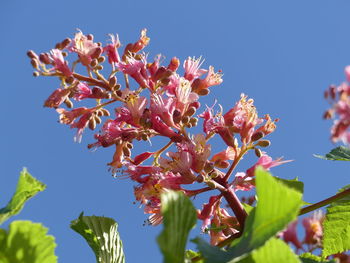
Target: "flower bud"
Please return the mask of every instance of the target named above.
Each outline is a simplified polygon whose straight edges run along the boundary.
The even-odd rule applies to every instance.
[[[130,149],[133,149],[133,144],[129,142],[125,145]]]
[[[263,140],[259,141],[256,145],[262,147],[267,147],[271,145],[271,142],[268,140]]]
[[[143,141],[148,141],[148,137],[147,134],[143,134],[142,133],[141,138]]]
[[[262,153],[260,149],[259,148],[255,148],[254,150],[255,152],[255,154],[259,159],[262,155]]]
[[[174,57],[173,57],[170,62],[167,68],[172,71],[175,72],[178,68],[180,64],[180,62],[178,58]]]
[[[41,74],[39,72],[35,71],[34,70],[33,75],[35,77],[37,77]]]
[[[191,123],[192,127],[197,125],[198,123],[198,118],[192,117],[189,122]]]
[[[192,106],[193,107],[191,107],[185,112],[185,116],[190,116],[194,115],[195,111],[196,113],[196,108]]]
[[[99,110],[103,113],[104,116],[110,116],[110,113],[107,109],[103,108]]]
[[[63,58],[64,57],[68,56],[68,53],[64,51],[62,53]]]
[[[99,56],[101,57],[97,57],[99,58],[97,59],[99,63],[103,63],[104,62],[106,58],[103,56]]]
[[[189,122],[190,118],[188,116],[184,116],[182,119],[182,123],[185,124],[187,124]]]
[[[97,59],[93,59],[90,63],[90,66],[94,68],[95,67],[99,64],[98,63]]]
[[[62,49],[61,43],[58,43],[55,45],[55,49],[63,50]]]
[[[210,93],[209,89],[201,89],[196,92],[199,96],[205,96],[209,94]]]
[[[199,183],[202,183],[204,180],[204,176],[201,174],[200,174],[196,177],[196,181]]]
[[[65,82],[68,84],[72,84],[74,80],[74,77],[70,76],[66,78],[65,77]]]
[[[204,167],[204,171],[207,173],[209,173],[213,171],[214,167],[213,163],[209,162],[206,162],[205,166]]]
[[[174,123],[179,123],[181,120],[181,112],[179,110],[175,109],[173,113],[173,119]]]
[[[37,59],[38,57],[34,51],[30,50],[27,52],[27,56],[32,59]]]
[[[87,39],[92,41],[94,38],[93,34],[89,34],[85,36],[88,38]]]
[[[39,56],[39,60],[45,64],[51,64],[51,60],[49,54],[45,53],[41,53]]]
[[[39,65],[37,59],[32,59],[31,62],[32,67],[39,70]]]
[[[61,43],[61,48],[63,49],[67,47],[71,42],[71,39],[69,38],[64,39]]]
[[[109,81],[109,85],[112,89],[117,83],[117,78],[114,76],[110,78]]]
[[[252,142],[257,141],[263,137],[264,137],[264,133],[260,131],[257,131],[259,132],[256,132],[252,135],[251,140],[254,141]]]
[[[96,123],[95,118],[90,118],[88,125],[89,129],[94,130],[96,127]]]
[[[224,169],[229,167],[230,163],[228,161],[224,161],[219,159],[214,162],[214,166],[220,168]]]
[[[103,66],[102,65],[98,65],[94,68],[99,71],[103,70]]]
[[[102,47],[97,47],[93,53],[92,52],[91,58],[99,58],[103,51]]]
[[[96,122],[96,124],[100,124],[102,121],[100,117],[96,115],[95,114],[94,118]]]

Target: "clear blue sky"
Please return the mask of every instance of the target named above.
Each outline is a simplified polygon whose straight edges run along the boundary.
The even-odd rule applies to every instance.
[[[331,195],[344,185],[349,183],[348,163],[324,161],[313,157],[313,153],[325,153],[334,146],[329,141],[329,130],[332,122],[322,120],[321,116],[328,105],[323,99],[323,92],[330,83],[339,83],[344,79],[343,68],[350,63],[349,1],[302,0],[286,1],[277,0],[255,1],[159,1],[43,1],[1,0],[0,8],[1,105],[1,138],[0,163],[1,167],[0,204],[5,205],[15,188],[19,172],[25,165],[35,177],[47,184],[48,188],[28,203],[20,215],[14,218],[43,222],[55,237],[58,244],[56,251],[60,262],[95,262],[94,256],[85,242],[69,228],[69,223],[83,211],[88,215],[94,214],[112,217],[118,221],[120,233],[124,243],[127,262],[161,262],[161,255],[154,241],[161,228],[141,226],[146,217],[138,206],[133,204],[133,184],[127,180],[117,180],[111,177],[105,164],[111,160],[112,150],[100,149],[93,153],[86,149],[86,144],[92,142],[91,134],[86,134],[81,145],[73,142],[74,131],[57,123],[58,117],[54,111],[42,107],[44,100],[59,85],[58,81],[45,78],[34,79],[29,61],[25,55],[28,48],[40,52],[48,50],[67,36],[72,37],[78,27],[85,33],[92,33],[101,42],[107,41],[107,33],[118,33],[124,44],[135,40],[142,28],[147,28],[151,41],[148,51],[152,57],[161,52],[168,58],[176,55],[182,60],[188,56],[202,56],[206,59],[205,66],[212,65],[224,71],[224,81],[221,86],[213,87],[210,103],[216,97],[226,110],[234,104],[242,91],[253,98],[260,114],[268,113],[281,119],[275,133],[270,136],[272,144],[268,152],[273,157],[283,157],[296,161],[274,169],[274,174],[286,178],[298,177],[305,182],[305,201],[313,202]],[[249,168],[242,165],[241,170]]]

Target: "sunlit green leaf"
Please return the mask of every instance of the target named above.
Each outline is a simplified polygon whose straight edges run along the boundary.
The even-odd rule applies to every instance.
[[[257,205],[248,216],[244,232],[239,243],[235,246],[231,248],[226,252],[215,247],[212,247],[204,241],[197,238],[195,241],[203,256],[210,262],[216,263],[229,262],[237,262],[245,257],[254,250],[264,245],[266,241],[275,236],[278,232],[282,230],[291,222],[296,219],[302,204],[302,196],[301,192],[287,186],[286,184],[275,178],[261,168],[258,168],[256,172],[256,188],[258,199]]]
[[[336,260],[322,260],[322,258],[313,254],[309,253],[305,253],[301,255],[300,256],[301,262],[304,263],[337,263]]]
[[[111,218],[106,217],[88,216],[84,216],[82,212],[78,219],[71,222],[71,228],[84,237],[84,238],[92,249],[95,254],[97,263],[124,263],[125,260],[122,243],[119,234],[117,230],[118,224]]]
[[[327,207],[326,217],[323,223],[323,229],[324,233],[323,238],[323,257],[345,251],[350,250],[350,195],[349,195],[337,201],[336,201]],[[340,190],[340,192],[350,188],[350,185],[349,185]]]
[[[195,260],[196,263],[204,263],[204,261],[205,260],[201,259],[201,254],[198,252],[196,252],[192,250],[186,250],[185,255],[185,263],[190,263],[194,262],[191,260]]]
[[[163,217],[163,221],[164,229],[158,237],[157,240],[164,257],[164,262],[169,263],[183,263],[185,258],[185,248],[190,230],[195,226],[197,218],[196,211],[191,201],[181,192],[170,191],[161,195],[161,201],[162,205],[161,209]]]
[[[22,209],[24,205],[27,200],[35,195],[40,191],[43,191],[46,187],[44,184],[33,177],[28,173],[26,169],[23,169],[20,175],[17,185],[16,190],[12,198],[9,202],[6,207],[0,209],[0,225],[10,217],[19,213]]]
[[[295,263],[299,263],[301,262],[298,257],[291,249],[286,243],[279,239],[275,238],[271,238],[270,240],[266,242],[263,246],[253,251],[250,255],[239,262],[240,263]]]
[[[320,155],[313,155],[316,157],[323,159],[330,160],[349,161],[350,161],[350,150],[348,147],[340,146],[338,147],[333,149],[328,153],[324,156]]]
[[[57,263],[57,258],[54,253],[56,245],[53,236],[47,234],[48,229],[38,223],[33,223],[29,221],[15,221],[10,224],[8,233],[4,230],[0,231],[2,242],[0,240],[0,262],[21,263]]]

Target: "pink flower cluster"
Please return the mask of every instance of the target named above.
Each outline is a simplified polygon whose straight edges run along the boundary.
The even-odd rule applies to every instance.
[[[299,221],[295,221],[290,223],[286,230],[285,230],[278,235],[286,242],[294,245],[296,252],[312,252],[318,249],[322,249],[323,227],[323,222],[325,218],[325,215],[322,210],[316,210],[311,216],[303,218],[302,223],[304,230],[304,237],[302,241],[298,238],[297,227]],[[334,258],[338,258],[341,263],[350,263],[350,255],[345,253],[341,253],[331,256]]]
[[[341,141],[346,144],[350,144],[350,129],[349,131],[350,123],[350,65],[345,68],[346,81],[342,83],[338,86],[332,85],[325,91],[324,95],[331,105],[331,108],[327,110],[324,114],[324,119],[335,119],[331,131],[331,141],[336,142]]]
[[[134,192],[136,198],[145,208],[145,213],[151,214],[149,220],[150,224],[158,224],[162,220],[160,212],[161,202],[160,197],[161,193],[171,190],[181,191],[190,197],[213,190],[217,191],[202,208],[198,210],[198,218],[203,221],[202,230],[210,234],[211,244],[218,245],[226,239],[242,231],[246,214],[236,194],[237,190],[248,191],[254,188],[254,171],[257,166],[261,166],[268,170],[285,162],[280,159],[274,160],[260,149],[270,146],[270,142],[264,138],[276,129],[275,121],[268,115],[259,117],[253,100],[242,94],[238,102],[225,113],[219,104],[216,109],[215,104],[198,113],[200,106],[199,97],[209,94],[211,88],[222,83],[222,74],[211,66],[207,69],[202,68],[203,59],[192,57],[185,59],[181,70],[179,58],[173,57],[166,66],[161,64],[164,59],[160,54],[151,61],[143,50],[148,44],[150,40],[143,29],[138,40],[125,46],[124,50],[120,51],[122,45],[118,36],[110,35],[110,43],[104,45],[94,41],[93,35],[85,35],[79,30],[73,39],[68,38],[59,43],[50,52],[37,54],[29,50],[28,55],[35,70],[34,76],[51,76],[60,78],[60,87],[53,92],[44,103],[45,107],[55,108],[59,115],[60,122],[77,129],[76,140],[80,142],[84,130],[88,127],[93,131],[100,124],[100,130],[95,136],[95,142],[89,144],[89,148],[102,147],[115,147],[115,152],[109,165],[114,173],[118,173],[123,167],[122,174],[137,183]],[[151,141],[157,137],[165,138],[166,144],[158,150],[133,155],[132,150],[136,141]],[[235,176],[231,177],[239,162],[251,149],[259,159],[244,172],[235,172]],[[212,150],[210,142],[215,135],[225,143],[227,149],[217,152]],[[96,104],[91,107],[85,106],[74,108],[73,102],[81,103],[89,100]],[[202,129],[198,128],[192,133],[187,132],[191,128],[197,126],[201,119],[203,123]],[[189,190],[187,185],[198,184],[199,188]],[[233,211],[230,215],[224,199]],[[114,118],[110,118],[111,106]]]

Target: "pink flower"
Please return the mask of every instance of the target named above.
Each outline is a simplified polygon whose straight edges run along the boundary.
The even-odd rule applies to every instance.
[[[254,132],[255,127],[263,122],[263,120],[258,118],[258,115],[255,106],[253,105],[254,101],[251,99],[247,100],[247,96],[241,93],[241,98],[239,102],[237,102],[235,106],[227,112],[224,116],[225,124],[231,128],[234,132],[239,133],[241,137],[241,141],[245,143],[249,143]]]
[[[130,142],[138,136],[138,130],[135,128],[125,128],[123,124],[121,122],[114,120],[109,120],[104,123],[104,124],[102,128],[102,132],[99,134],[95,134],[95,138],[99,141],[92,146],[97,146],[108,147],[121,141],[130,141]]]
[[[50,52],[50,59],[51,59],[55,69],[59,71],[66,77],[68,77],[72,75],[72,73],[69,67],[68,66],[68,62],[64,60],[61,50],[57,49],[52,49]]]
[[[199,98],[197,94],[193,92],[191,92],[191,86],[189,81],[183,78],[180,78],[180,82],[179,85],[175,88],[176,104],[176,109],[183,114],[187,109],[189,104],[198,100],[198,98]]]
[[[236,218],[232,216],[230,216],[228,212],[223,208],[217,207],[214,211],[214,215],[211,221],[211,227],[209,232],[210,236],[210,243],[213,247],[217,245],[221,242],[225,240],[234,234],[238,233],[239,224]]]
[[[282,157],[275,160],[274,160],[269,156],[265,153],[258,159],[257,163],[246,171],[247,176],[252,177],[254,177],[255,173],[255,170],[257,166],[261,166],[266,170],[270,170],[270,168],[286,163],[291,162],[291,160],[287,160],[283,161],[282,158]]]
[[[206,77],[203,79],[198,78],[193,81],[192,85],[193,91],[200,94],[202,90],[207,90],[209,87],[221,84],[223,82],[221,73],[216,73],[215,74],[214,69],[211,65],[210,67]]]
[[[64,102],[68,97],[71,91],[70,89],[56,89],[48,98],[45,102],[44,105],[46,107],[56,108]]]
[[[82,134],[84,130],[87,126],[91,117],[92,117],[93,111],[90,109],[83,107],[79,108],[77,108],[70,111],[68,111],[62,108],[58,108],[56,111],[60,114],[59,118],[61,123],[66,124],[70,124],[71,129],[72,128],[78,128],[77,133],[75,137],[74,138],[75,141],[80,143],[82,138]],[[79,120],[75,121],[79,116]]]
[[[88,85],[82,82],[81,82],[77,85],[76,89],[76,93],[74,95],[74,99],[78,101],[80,101],[86,98],[90,98],[92,96],[92,92]]]
[[[168,127],[179,129],[179,127],[175,124],[173,120],[173,116],[175,108],[174,101],[172,98],[164,99],[161,95],[157,94],[152,94],[151,98],[150,107],[151,112],[152,116],[159,116],[159,117]]]
[[[254,178],[247,175],[246,173],[242,172],[238,172],[237,174],[236,172],[235,178],[232,184],[233,187],[235,191],[241,190],[244,191],[249,191],[255,187],[255,182]]]
[[[214,209],[218,202],[219,204],[220,202],[220,197],[219,195],[217,196],[211,196],[208,203],[204,204],[202,210],[198,212],[198,219],[202,220],[203,221],[202,226],[201,228],[204,233],[210,224],[210,221],[212,217],[214,214]]]
[[[111,44],[106,45],[103,50],[103,52],[107,53],[108,58],[108,62],[111,64],[120,62],[120,57],[118,51],[118,49],[121,45],[118,35],[117,34],[114,38],[114,35],[110,34],[111,42]]]
[[[298,221],[296,220],[288,225],[288,226],[285,230],[280,233],[281,238],[286,242],[288,243],[292,243],[297,249],[301,249],[302,247],[302,245],[297,236],[297,225]]]
[[[116,63],[117,68],[125,74],[127,74],[131,76],[141,87],[146,88],[148,87],[148,77],[146,69],[146,65],[147,63],[145,55],[143,55],[141,59],[142,60],[137,60],[133,57],[129,56],[126,57],[126,62],[122,62]]]
[[[146,160],[153,155],[154,155],[154,152],[145,152],[143,153],[142,153],[136,156],[132,162],[134,165],[138,165],[145,161]]]
[[[147,37],[146,32],[147,34],[147,29],[143,29],[142,28],[140,37],[138,41],[134,43],[129,43],[125,48],[123,56],[123,61],[126,55],[127,57],[130,52],[135,53],[139,52],[140,51],[147,46],[150,40],[151,39]]]
[[[194,57],[188,57],[188,59],[184,61],[184,66],[183,64],[185,71],[184,78],[190,81],[194,80],[194,79],[198,78],[202,75],[208,71],[200,68],[204,61],[203,59],[201,62],[201,57],[197,58],[197,59]]]
[[[315,212],[314,212],[312,216],[304,218],[302,222],[305,229],[305,235],[304,242],[307,244],[314,244],[321,245],[322,235],[323,237],[323,232],[322,223],[324,219],[324,215],[322,211],[323,210],[319,210]]]
[[[160,156],[159,162],[160,166],[165,170],[170,170],[174,173],[178,173],[181,174],[182,178],[182,183],[185,184],[190,184],[194,182],[196,178],[196,177],[191,169],[191,168],[193,161],[192,155],[187,151],[182,151],[180,148],[178,152],[167,152],[167,156],[172,159],[169,159],[171,160],[161,157]]]
[[[99,56],[102,52],[102,48],[98,46],[98,44],[93,42],[93,41],[86,36],[80,31],[76,33],[74,38],[69,48],[70,51],[77,53],[79,57],[82,64],[89,67],[90,62],[91,64],[92,59],[99,57]]]

